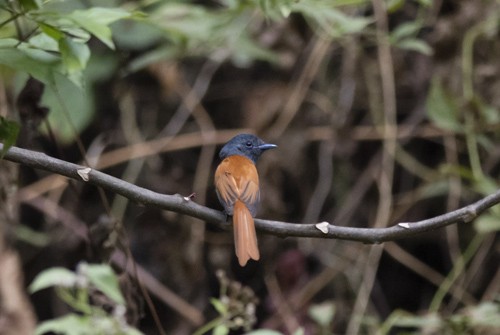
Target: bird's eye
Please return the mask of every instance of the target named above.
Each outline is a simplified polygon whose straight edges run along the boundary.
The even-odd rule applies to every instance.
[[[248,147],[252,147],[252,142],[250,141],[248,141],[244,144]]]

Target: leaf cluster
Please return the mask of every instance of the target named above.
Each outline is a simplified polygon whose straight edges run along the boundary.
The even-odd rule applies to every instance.
[[[111,38],[110,24],[120,19],[131,18],[137,15],[120,8],[114,8],[96,7],[66,10],[63,3],[51,1],[45,3],[33,0],[18,1],[4,1],[0,8],[0,34],[3,38],[0,44],[0,63],[15,70],[26,72],[37,79],[47,84],[54,84],[54,73],[60,73],[79,86],[83,84],[82,72],[87,66],[91,53],[89,45],[89,41],[92,36],[98,39],[110,48],[114,49],[114,44]],[[77,7],[74,1],[72,6]]]
[[[120,334],[137,335],[142,333],[138,330],[127,325],[125,318],[125,300],[120,290],[117,277],[110,265],[100,264],[88,264],[83,262],[79,264],[77,270],[73,272],[65,268],[55,267],[45,270],[36,277],[28,289],[33,293],[51,287],[55,287],[58,296],[72,308],[73,312],[64,316],[40,323],[36,330],[36,334],[44,334],[50,332],[65,334]],[[91,303],[91,297],[97,293],[102,294],[108,299],[109,306],[98,306]],[[112,313],[105,311],[111,307]]]
[[[499,301],[494,301],[490,302],[484,302],[474,306],[469,306],[450,316],[444,316],[437,313],[431,313],[420,315],[416,315],[399,310],[393,312],[380,327],[378,334],[382,335],[391,333],[391,331],[404,329],[409,334],[465,334],[491,334],[500,329],[500,305]]]

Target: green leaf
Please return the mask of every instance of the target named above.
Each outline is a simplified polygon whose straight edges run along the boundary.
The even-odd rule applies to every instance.
[[[413,315],[408,313],[400,313],[394,321],[394,326],[405,327],[415,327],[419,328],[426,327],[436,327],[442,324],[441,318],[436,314],[428,314],[420,316]],[[392,313],[399,312],[397,311]]]
[[[225,335],[229,334],[229,329],[227,325],[221,324],[217,326],[213,329],[212,335]]]
[[[414,328],[421,329],[425,327],[426,330],[434,330],[434,332],[440,330],[444,322],[437,313],[432,313],[424,315],[418,316],[412,314],[402,310],[395,310],[388,316],[382,325],[379,330],[381,334],[389,334],[391,329],[396,326],[401,327],[410,327]]]
[[[428,95],[426,103],[427,111],[427,115],[432,122],[437,126],[446,130],[458,132],[462,132],[462,126],[458,119],[458,104],[453,96],[445,91],[438,77],[434,77],[432,81],[430,91]]]
[[[418,3],[424,7],[430,7],[432,5],[433,1],[431,0],[417,0]]]
[[[214,307],[219,314],[222,315],[226,315],[228,312],[227,306],[218,299],[214,298],[212,298],[211,297],[210,302]]]
[[[276,58],[272,52],[260,47],[254,38],[249,37],[248,25],[252,18],[248,11],[242,11],[239,7],[232,11],[212,10],[203,6],[181,3],[165,2],[154,10],[149,18],[142,23],[147,22],[152,26],[162,30],[162,35],[158,36],[156,31],[153,35],[154,39],[168,39],[168,43],[162,43],[160,47],[142,56],[131,64],[128,70],[139,68],[159,57],[200,56],[220,54],[222,49],[228,51],[228,55],[235,64],[244,66],[256,59],[269,61]],[[130,47],[130,41],[139,39],[138,45],[142,44],[141,37],[138,33],[146,26],[131,32],[131,36],[127,36],[130,40],[119,37],[116,41],[122,46],[127,43],[126,47]],[[148,43],[154,41],[149,39]]]
[[[90,51],[88,45],[71,38],[66,37],[58,41],[59,49],[61,54],[64,72],[67,78],[73,82],[77,86],[81,89],[84,83],[83,71],[85,68],[90,57]]]
[[[318,324],[324,327],[329,326],[333,320],[335,313],[336,308],[334,303],[330,302],[325,302],[325,303],[314,305],[309,308],[308,313],[311,318]]]
[[[496,180],[488,176],[484,176],[480,178],[473,180],[473,188],[478,192],[486,196],[487,195],[494,193],[498,190],[498,186],[499,186]]]
[[[52,129],[58,140],[66,144],[71,143],[80,132],[88,126],[92,119],[94,114],[94,97],[88,85],[83,84],[81,87],[77,86],[64,75],[57,74],[54,78],[54,84],[47,87],[42,98],[41,104],[49,109],[48,121]],[[41,129],[46,134],[48,131],[43,123]],[[71,122],[72,126],[67,123]]]
[[[433,54],[433,49],[424,41],[420,39],[414,38],[407,38],[396,43],[396,46],[402,49],[404,49],[418,52],[429,56]]]
[[[125,304],[125,300],[120,290],[118,280],[116,275],[113,270],[109,265],[103,264],[90,264],[86,266],[85,273],[89,280],[94,286],[108,297],[118,304],[123,305]]]
[[[41,33],[36,35],[35,35],[29,39],[28,43],[32,47],[46,51],[55,52],[59,52],[59,47],[57,41],[50,37],[46,34],[45,33]]]
[[[13,121],[8,120],[1,116],[0,117],[0,142],[4,143],[0,154],[0,159],[2,159],[5,154],[10,147],[15,144],[20,128],[19,124]]]
[[[406,1],[407,0],[388,0],[386,5],[387,9],[388,12],[392,14],[402,8]]]
[[[26,11],[39,9],[41,6],[41,0],[21,0],[19,1],[23,9]]]
[[[249,37],[242,34],[238,40],[234,43],[233,50],[232,60],[237,66],[242,67],[246,67],[250,65],[252,61],[257,59],[277,64],[279,60],[276,54],[269,50],[261,47],[256,44]]]
[[[170,38],[178,37],[182,39],[199,42],[211,40],[215,36],[219,34],[218,27],[223,27],[228,28],[230,17],[226,17],[221,14],[213,12],[202,6],[178,3],[166,2],[151,15],[150,19],[168,32]]]
[[[81,27],[89,32],[108,46],[109,48],[114,49],[114,45],[112,39],[112,33],[109,27],[110,24],[118,20],[126,18],[130,18],[132,14],[120,8],[112,8],[95,7],[85,10],[77,10],[71,13],[68,17]]]
[[[42,272],[35,278],[29,287],[29,292],[34,293],[38,291],[52,286],[73,287],[77,280],[77,275],[69,270],[61,267],[53,267]]]
[[[500,305],[498,301],[492,302],[485,301],[476,306],[472,306],[467,308],[467,313],[470,317],[472,325],[479,327],[489,327],[494,328],[492,330],[500,328]],[[484,330],[487,331],[487,329]]]
[[[133,73],[145,68],[149,65],[158,61],[163,60],[163,61],[173,59],[180,56],[179,52],[176,48],[169,45],[165,45],[150,51],[143,52],[141,55],[129,62],[127,66],[123,70],[125,74]]]
[[[487,104],[479,95],[475,95],[471,102],[472,106],[478,111],[481,118],[481,121],[487,124],[494,125],[500,123],[500,111],[496,108],[491,105]]]
[[[336,9],[334,3],[330,1],[321,1],[312,3],[300,1],[301,2],[295,2],[292,8],[294,12],[302,13],[313,25],[318,26],[328,34],[336,38],[338,38],[348,34],[354,34],[362,32],[367,26],[373,22],[373,19],[365,17],[355,16],[351,16],[346,14],[340,10]]]
[[[331,9],[330,11],[326,11],[324,14],[327,25],[331,26],[333,30],[341,34],[350,34],[359,33],[369,25],[373,20],[369,18],[361,17],[349,16],[341,11]]]
[[[61,39],[65,36],[64,32],[63,32],[58,28],[54,26],[40,22],[38,23],[43,33],[44,33],[48,36],[57,41]]]
[[[90,57],[90,51],[87,45],[83,43],[76,42],[71,38],[65,37],[59,41],[59,49],[61,53],[63,62],[68,73],[71,74],[75,73],[80,72],[85,68],[88,61]]]
[[[447,175],[458,176],[465,179],[469,180],[473,180],[474,178],[473,174],[470,168],[465,166],[460,165],[448,164],[441,164],[439,167],[439,173]]]
[[[91,38],[91,34],[85,30],[78,26],[64,26],[60,28],[65,34],[65,36],[70,37],[75,42],[77,42],[83,44],[87,43],[90,39]]]
[[[43,50],[32,48],[28,43],[21,43],[15,39],[0,39],[0,63],[8,67],[18,71],[25,72],[29,74],[38,80],[50,85],[53,81],[53,73],[57,71],[60,63],[60,59],[52,54]]]
[[[410,50],[419,52],[426,55],[431,55],[433,51],[432,49],[424,40],[416,38],[418,33],[422,27],[422,23],[419,21],[412,21],[401,24],[392,31],[389,37],[390,42],[395,46],[402,49]]]
[[[3,38],[5,39],[0,39],[0,50],[3,49],[9,49],[14,48],[21,43],[19,40],[11,38]]]
[[[128,21],[120,21],[113,24],[113,30],[114,34],[113,38],[115,42],[121,49],[134,50],[139,50],[143,52],[152,48],[159,44],[159,42],[165,39],[165,32],[159,27],[152,24],[152,23],[145,20],[142,21],[130,20]]]
[[[53,332],[58,334],[71,335],[75,335],[94,334],[96,330],[94,326],[90,317],[86,316],[81,316],[74,314],[70,314],[65,316],[51,320],[45,321],[39,324],[35,331],[35,335],[39,335],[44,334],[49,332]]]
[[[476,219],[474,222],[474,226],[476,230],[480,233],[489,233],[493,232],[500,231],[500,217],[496,215],[490,214],[484,214]]]
[[[279,9],[281,14],[284,18],[288,18],[292,12],[290,4],[286,3],[279,6]]]
[[[422,27],[422,23],[419,21],[409,21],[411,22],[406,22],[401,24],[394,29],[390,34],[390,37],[391,41],[397,42],[399,40],[410,37],[414,37],[419,32]]]
[[[50,238],[48,233],[40,232],[34,230],[23,224],[15,225],[15,235],[17,240],[25,242],[37,247],[41,248],[47,246],[50,242]]]

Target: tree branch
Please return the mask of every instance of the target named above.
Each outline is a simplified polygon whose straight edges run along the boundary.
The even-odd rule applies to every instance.
[[[153,206],[194,217],[216,225],[227,230],[231,226],[225,221],[225,216],[222,212],[197,204],[189,198],[178,194],[172,195],[161,194],[129,183],[96,170],[85,171],[86,167],[54,158],[43,153],[12,147],[5,154],[4,159],[34,168],[48,171],[91,184],[124,196],[134,202],[148,206]],[[259,219],[254,219],[259,232],[285,237],[291,236],[302,237],[329,238],[356,241],[367,243],[379,243],[414,236],[415,234],[432,230],[456,223],[466,223],[470,222],[486,210],[500,202],[500,190],[493,194],[489,195],[474,203],[456,210],[433,218],[411,223],[402,223],[386,228],[358,228],[339,226],[327,223],[316,223],[307,224],[291,223]],[[4,145],[0,143],[0,152]],[[82,174],[87,180],[83,180]]]

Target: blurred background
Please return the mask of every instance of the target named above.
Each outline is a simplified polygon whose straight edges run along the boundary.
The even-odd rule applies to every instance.
[[[20,124],[17,146],[42,152],[66,161],[84,164],[139,186],[164,194],[194,195],[193,201],[220,210],[212,180],[221,145],[238,133],[250,132],[279,147],[263,155],[258,164],[263,198],[258,217],[294,223],[328,222],[340,226],[377,228],[434,217],[471,203],[499,189],[500,161],[500,35],[500,5],[498,1],[358,0],[82,1],[31,1],[0,1],[0,68],[3,81],[0,86],[2,120]],[[35,322],[55,319],[72,311],[57,289],[26,294],[26,287],[44,270],[60,266],[81,275],[81,262],[112,264],[126,303],[126,322],[146,334],[243,333],[252,329],[271,329],[286,334],[397,334],[405,331],[430,334],[492,334],[499,329],[500,246],[497,233],[500,228],[500,209],[496,206],[471,223],[453,225],[406,239],[372,246],[350,241],[303,238],[284,238],[258,233],[262,259],[240,268],[235,257],[231,229],[224,230],[188,216],[132,203],[122,196],[42,171],[2,161],[0,165],[2,196],[0,202],[1,252],[17,254],[17,263],[2,263],[0,273],[0,306],[8,306],[7,301],[19,301],[18,322],[3,316],[29,333]],[[101,296],[90,291],[91,303],[114,315]],[[10,334],[0,320],[0,333]],[[17,290],[21,298],[8,298]]]

